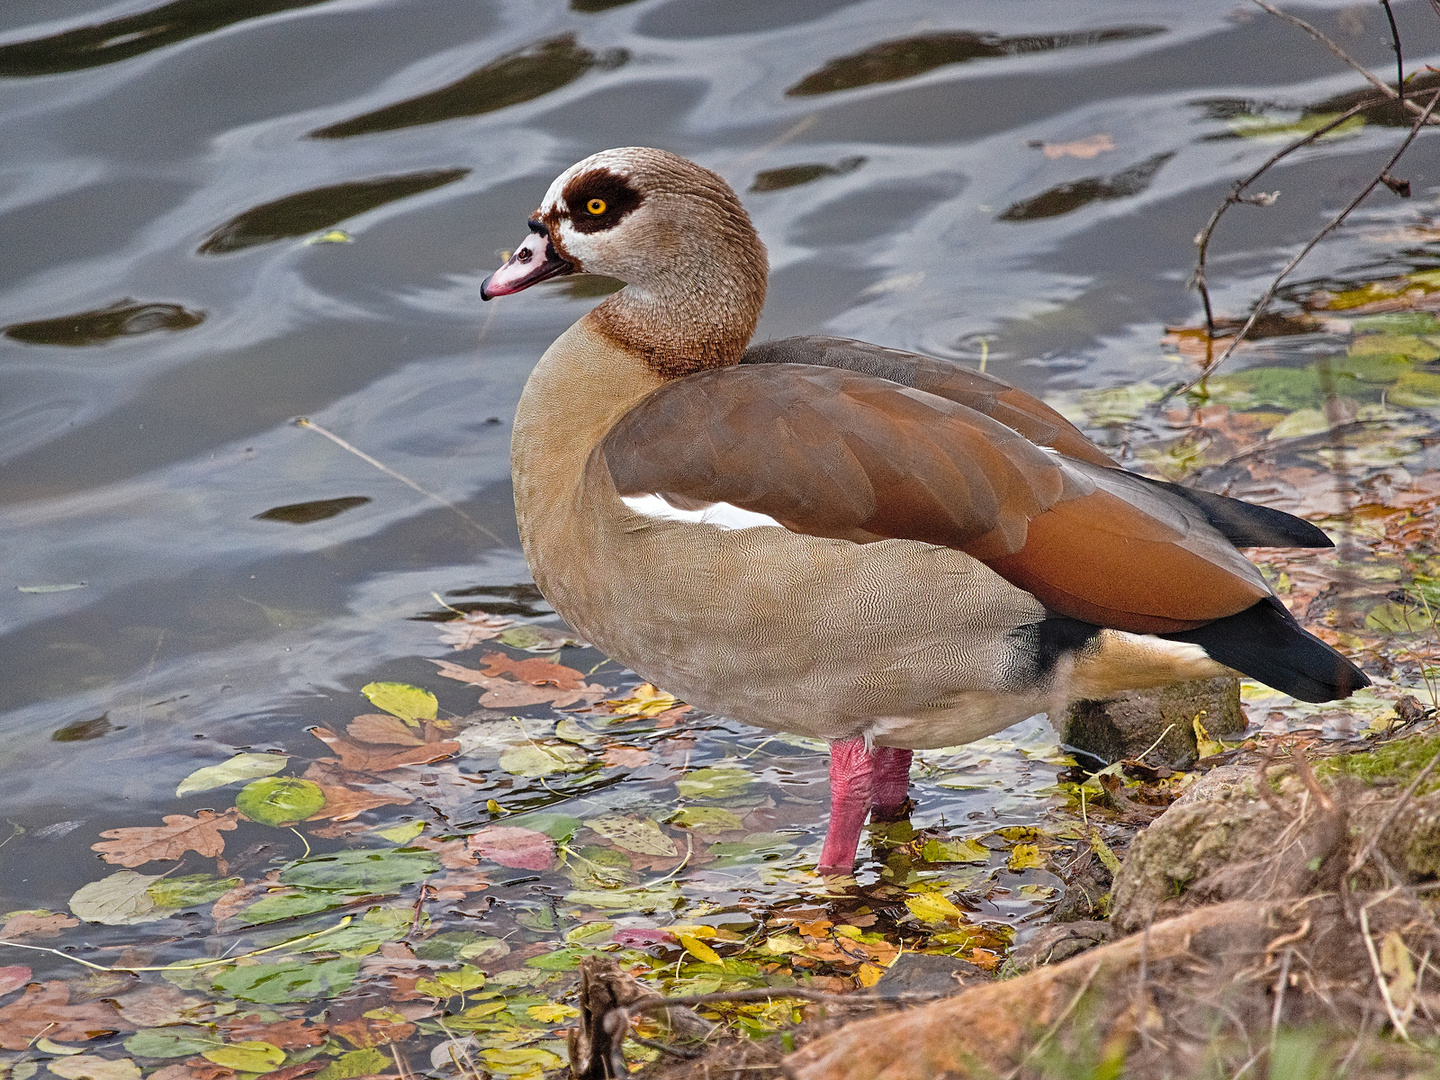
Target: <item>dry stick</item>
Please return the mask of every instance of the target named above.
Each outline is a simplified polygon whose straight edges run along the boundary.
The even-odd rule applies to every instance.
[[[1386,899],[1399,889],[1390,890],[1361,907],[1360,912],[1361,931],[1377,984],[1380,990],[1386,1009],[1396,1033],[1407,1043],[1411,1041],[1405,1026],[1395,1007],[1370,934],[1368,919],[1368,908],[1372,905]]]
[[[454,503],[435,493],[430,491],[366,453],[307,417],[297,417],[293,422],[298,426],[315,431],[380,471],[451,510],[479,532],[504,547],[506,541],[473,519]]]
[[[1428,104],[1412,126],[1404,141],[1372,181],[1287,263],[1266,289],[1247,320],[1217,360],[1189,382],[1168,393],[1166,399],[1188,391],[1203,381],[1234,352],[1264,312],[1281,283],[1323,238],[1339,226],[1375,188],[1385,182],[1391,170],[1413,141],[1440,101],[1440,89],[1430,96]]]
[[[1397,89],[1403,93],[1405,80],[1400,38],[1398,30],[1390,4],[1390,0],[1379,0],[1385,12],[1391,34],[1392,46],[1396,58],[1397,78]]]

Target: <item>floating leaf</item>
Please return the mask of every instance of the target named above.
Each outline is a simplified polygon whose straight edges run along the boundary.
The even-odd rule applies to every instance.
[[[688,953],[702,962],[717,964],[721,963],[722,959],[713,949],[697,938],[690,935],[681,933],[676,935],[679,942]]]
[[[1013,871],[1043,868],[1047,861],[1036,843],[1019,843],[1012,848],[1007,861],[1007,868]]]
[[[615,720],[639,716],[652,717],[675,707],[682,703],[676,697],[660,690],[650,683],[640,683],[634,690],[630,697],[606,700],[599,705],[615,715]]]
[[[149,893],[149,887],[163,878],[158,875],[143,875],[130,870],[123,870],[98,881],[82,886],[69,900],[70,909],[75,916],[83,920],[108,925],[128,925],[157,920],[167,916],[167,911],[157,909],[157,905]]]
[[[361,688],[361,693],[377,707],[398,717],[408,723],[413,724],[420,720],[434,720],[438,713],[438,701],[433,693],[411,685],[397,682],[372,682]]]
[[[286,1055],[280,1048],[263,1041],[242,1041],[202,1051],[201,1055],[213,1063],[242,1072],[263,1073],[277,1068],[284,1062]]]
[[[228,892],[242,883],[240,878],[218,878],[208,874],[179,877],[168,877],[151,885],[147,891],[159,908],[179,909],[205,904]]]
[[[360,960],[355,958],[341,958],[336,960],[318,961],[309,959],[238,966],[224,970],[213,979],[216,987],[242,1000],[266,1004],[277,1004],[333,997],[349,989],[359,971]]]
[[[0,967],[0,997],[27,984],[32,976],[32,969],[27,966],[11,966],[7,967]]]
[[[565,1062],[553,1052],[537,1047],[527,1047],[514,1049],[494,1048],[482,1050],[480,1056],[487,1068],[502,1075],[513,1075],[521,1073],[531,1073],[538,1074],[562,1068]]]
[[[947,863],[951,862],[968,863],[988,863],[991,853],[977,838],[941,839],[926,840],[921,849],[921,858],[928,862]]]
[[[125,1025],[111,1004],[99,1001],[69,1004],[71,989],[65,982],[52,981],[42,984],[30,984],[19,999],[0,1008],[0,1048],[11,1050],[26,1050],[34,1040],[43,1036],[66,1042],[81,1042],[109,1034]]]
[[[620,815],[604,815],[586,820],[587,826],[625,850],[643,854],[668,857],[678,855],[678,850],[673,840],[663,833],[658,823],[650,819]]]
[[[425,829],[425,822],[417,820],[392,826],[374,831],[376,835],[392,843],[403,846],[418,837]]]
[[[721,799],[737,795],[754,782],[754,777],[743,769],[732,767],[706,768],[694,769],[675,783],[680,794],[688,798]]]
[[[523,827],[503,825],[488,825],[469,837],[467,844],[476,854],[506,867],[539,870],[549,869],[554,860],[555,841],[544,833]]]
[[[933,924],[962,921],[964,917],[963,912],[952,902],[940,893],[927,892],[905,896],[905,905],[914,916],[923,922]]]
[[[581,771],[589,765],[589,759],[584,751],[568,744],[550,745],[528,743],[509,748],[500,755],[499,764],[503,770],[514,775],[530,777],[541,777],[559,773],[568,773]]]
[[[352,738],[360,742],[381,745],[418,746],[424,743],[424,737],[413,726],[393,715],[387,714],[365,714],[355,717],[346,727],[346,733]]]
[[[419,882],[440,871],[439,859],[429,852],[406,849],[342,851],[299,860],[284,868],[279,875],[280,883],[322,890],[349,892],[358,894],[388,892]]]
[[[296,890],[272,892],[237,912],[234,917],[244,925],[257,925],[278,920],[296,918],[344,905],[347,901],[345,894],[322,891]]]
[[[130,1058],[105,1058],[98,1055],[85,1054],[78,1056],[50,1060],[47,1064],[49,1071],[68,1080],[141,1080],[141,1070]]]
[[[525,1013],[532,1019],[548,1024],[557,1024],[580,1015],[579,1010],[571,1006],[557,1003],[528,1006]]]
[[[233,814],[217,815],[212,810],[200,810],[194,818],[184,815],[168,815],[163,818],[164,825],[123,828],[102,831],[100,835],[111,839],[90,846],[107,862],[128,867],[135,867],[149,862],[179,860],[187,851],[194,851],[203,856],[212,857],[220,855],[225,848],[221,831],[233,831],[237,826]]]
[[[269,777],[251,782],[237,795],[236,806],[245,817],[258,823],[278,827],[307,819],[320,811],[325,804],[325,796],[319,786],[311,781],[292,777]]]
[[[422,978],[416,981],[415,988],[417,992],[441,999],[462,995],[470,991],[483,988],[486,982],[485,973],[479,969],[469,965],[463,965],[457,970],[440,972],[433,978]]]
[[[181,781],[176,790],[177,797],[213,789],[244,780],[250,780],[272,775],[286,767],[287,759],[286,755],[247,753],[240,753],[221,764],[200,768]]]
[[[705,806],[684,806],[669,819],[672,823],[689,827],[699,832],[713,833],[740,830],[745,827],[742,818],[732,810],[723,807]]]
[[[565,895],[565,902],[604,909],[625,909],[641,912],[673,908],[684,900],[678,888],[673,882],[666,882],[662,885],[646,888],[628,888],[609,890],[577,890]]]
[[[393,1065],[393,1060],[379,1049],[366,1048],[340,1054],[336,1059],[315,1075],[314,1080],[349,1080],[354,1077],[381,1074]]]
[[[221,1041],[203,1028],[191,1026],[176,1026],[163,1028],[141,1029],[124,1040],[124,1048],[130,1053],[140,1057],[157,1058],[190,1057],[221,1045]]]

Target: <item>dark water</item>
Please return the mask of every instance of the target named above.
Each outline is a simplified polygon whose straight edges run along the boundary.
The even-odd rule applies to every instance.
[[[464,589],[504,590],[529,579],[514,536],[507,461],[511,412],[531,363],[595,298],[575,283],[545,286],[482,309],[477,290],[558,170],[602,147],[639,143],[671,148],[722,172],[741,192],[769,248],[774,274],[761,337],[823,330],[978,363],[1040,394],[1174,378],[1191,370],[1160,346],[1164,326],[1196,322],[1192,238],[1230,183],[1282,144],[1252,133],[1260,118],[1288,123],[1360,84],[1338,60],[1258,9],[1236,3],[939,3],[934,0],[587,0],[493,3],[470,0],[180,0],[159,6],[11,0],[0,8],[0,618],[0,817],[29,829],[82,820],[60,861],[28,856],[7,904],[55,907],[99,870],[87,848],[96,830],[171,813],[178,779],[241,748],[318,752],[302,729],[367,711],[357,688],[376,679],[424,682],[454,714],[474,708],[473,692],[440,683],[423,657],[446,655],[433,623],[413,620]],[[1302,153],[1263,186],[1284,192],[1272,209],[1239,208],[1218,234],[1212,277],[1218,309],[1240,313],[1266,278],[1396,145],[1398,128],[1377,123]],[[1427,251],[1396,250],[1387,228],[1426,222],[1436,209],[1438,143],[1421,140],[1402,169],[1416,191],[1409,203],[1378,197],[1306,265],[1305,278],[1423,265]],[[1368,65],[1393,63],[1379,6],[1329,3],[1296,8]],[[1437,58],[1440,25],[1427,2],[1396,4],[1410,67]],[[461,511],[414,491],[291,418],[304,414]],[[696,761],[733,754],[739,729],[720,727],[698,745]],[[952,814],[995,802],[982,784],[945,802]],[[818,753],[796,768],[823,776]]]

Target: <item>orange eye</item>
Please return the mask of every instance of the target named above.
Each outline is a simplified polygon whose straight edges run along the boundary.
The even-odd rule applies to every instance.
[[[587,212],[594,216],[598,216],[604,213],[607,208],[607,204],[604,200],[597,198],[593,198],[587,202],[586,207]]]

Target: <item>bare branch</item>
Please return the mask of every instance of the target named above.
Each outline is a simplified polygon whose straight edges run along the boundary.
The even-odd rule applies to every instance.
[[[1390,0],[1379,0],[1385,12],[1391,33],[1392,49],[1395,53],[1397,73],[1397,89],[1403,92],[1405,80],[1400,39],[1398,30],[1390,4]]]

